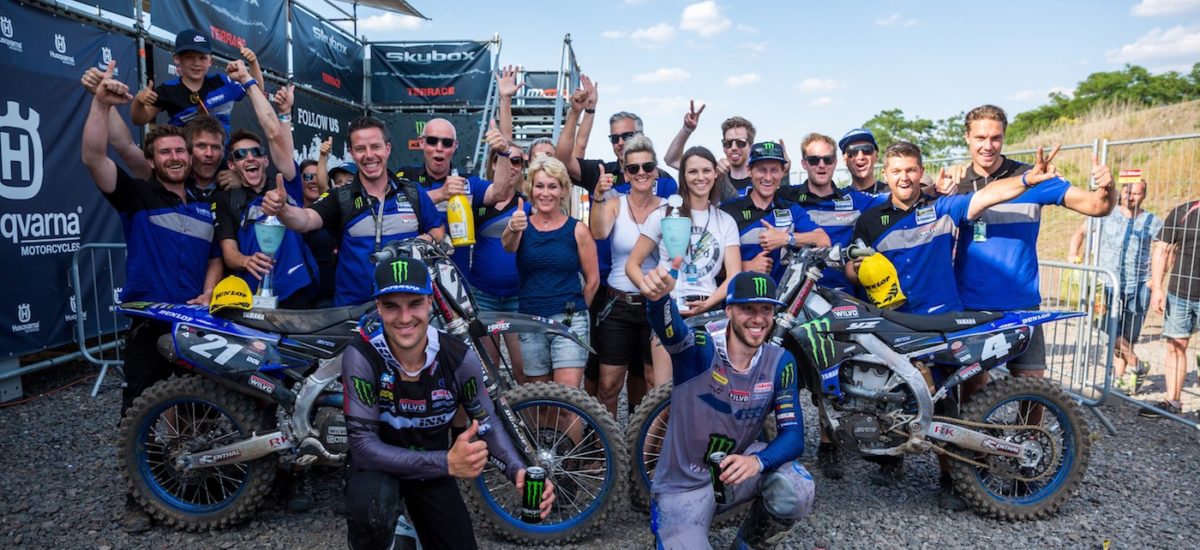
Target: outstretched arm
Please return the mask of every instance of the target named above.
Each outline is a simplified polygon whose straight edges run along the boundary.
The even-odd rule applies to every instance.
[[[1094,155],[1092,165],[1092,178],[1098,187],[1090,191],[1074,187],[1069,188],[1063,200],[1063,206],[1085,215],[1095,217],[1104,216],[1110,213],[1117,203],[1117,189],[1113,184],[1111,171],[1105,166],[1100,163]]]
[[[1051,162],[1061,147],[1057,145],[1047,157],[1042,147],[1038,147],[1036,159],[1032,169],[1021,176],[1008,178],[993,182],[973,194],[970,200],[968,208],[968,218],[973,220],[978,218],[988,207],[1011,200],[1022,194],[1028,188],[1057,176],[1057,170]]]
[[[663,160],[666,165],[677,170],[681,169],[680,164],[687,140],[697,127],[700,116],[707,105],[702,105],[698,112],[695,108],[693,99],[690,103],[690,111],[684,115],[683,125],[670,144],[664,155]]]
[[[83,164],[87,167],[99,189],[106,194],[113,193],[116,187],[117,169],[115,164],[107,155],[107,150],[109,135],[109,117],[115,105],[127,103],[132,99],[125,84],[111,78],[115,63],[110,63],[103,79],[97,87],[83,130],[81,151]]]
[[[581,175],[579,160],[574,154],[575,142],[577,134],[579,117],[587,104],[590,86],[590,79],[581,75],[581,85],[571,96],[569,109],[555,149],[555,157],[567,167],[569,177],[573,181],[578,181]]]

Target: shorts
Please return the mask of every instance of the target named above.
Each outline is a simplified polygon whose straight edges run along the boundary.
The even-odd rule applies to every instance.
[[[477,307],[481,311],[492,312],[516,313],[518,306],[518,296],[503,297],[488,293],[475,287],[473,290]]]
[[[521,352],[524,363],[524,374],[529,377],[550,375],[551,369],[570,368],[583,368],[587,361],[588,350],[570,339],[550,334],[539,334],[523,332],[519,334]],[[590,341],[589,313],[585,310],[576,312],[571,317],[569,330],[585,343]],[[552,320],[565,323],[566,313],[550,316]]]
[[[596,340],[596,346],[600,364],[622,366],[630,365],[631,372],[637,372],[633,367],[640,360],[640,365],[651,364],[651,338],[652,332],[644,305],[635,305],[619,300],[615,300],[607,317],[598,324],[598,335],[604,335]]]
[[[1131,343],[1136,343],[1140,337],[1140,333],[1149,307],[1150,292],[1148,287],[1144,286],[1134,290],[1123,290],[1120,295],[1122,307],[1119,313],[1116,330],[1118,336]],[[1113,303],[1112,290],[1106,287],[1105,292],[1106,300],[1109,304]]]
[[[1200,301],[1187,300],[1168,292],[1166,310],[1162,334],[1165,338],[1188,338],[1200,329]]]

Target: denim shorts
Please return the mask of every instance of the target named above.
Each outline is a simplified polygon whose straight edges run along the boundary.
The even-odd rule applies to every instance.
[[[570,339],[550,334],[539,334],[522,332],[519,336],[522,356],[524,364],[524,375],[529,376],[544,376],[550,374],[551,369],[568,368],[582,368],[587,364],[588,350]],[[572,316],[569,330],[585,343],[589,342],[590,327],[588,310],[575,312]],[[553,321],[564,322],[566,314],[558,314],[550,317]]]
[[[1168,292],[1166,310],[1162,334],[1165,338],[1189,338],[1191,334],[1200,331],[1200,301],[1193,301],[1178,297]]]
[[[474,287],[473,292],[476,302],[476,304],[480,311],[495,312],[513,313],[517,312],[518,302],[518,296],[502,297],[492,294],[486,292]]]
[[[1148,287],[1142,286],[1135,290],[1122,290],[1120,296],[1122,306],[1118,316],[1117,335],[1134,344],[1139,340],[1141,331],[1149,306],[1150,292]],[[1109,304],[1113,304],[1112,295],[1112,289],[1106,287],[1105,292]]]

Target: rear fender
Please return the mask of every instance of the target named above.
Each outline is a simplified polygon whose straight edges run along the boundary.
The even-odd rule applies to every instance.
[[[589,344],[579,338],[564,324],[547,318],[519,313],[497,312],[479,312],[476,324],[471,328],[472,336],[479,338],[490,335],[498,335],[524,333],[543,334],[551,334],[570,339],[591,353],[596,353]]]

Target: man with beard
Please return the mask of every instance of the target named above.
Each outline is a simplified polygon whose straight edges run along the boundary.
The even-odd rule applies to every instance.
[[[459,339],[429,325],[432,288],[426,263],[415,259],[400,259],[380,264],[374,271],[374,295],[378,312],[364,317],[359,326],[360,338],[354,338],[343,354],[342,382],[349,448],[345,479],[345,510],[349,548],[391,549],[403,499],[424,549],[472,549],[477,547],[468,511],[461,497],[456,479],[473,480],[479,476],[490,458],[523,495],[526,466],[504,429],[482,430],[477,419],[459,434],[450,425],[458,409],[480,406],[489,418],[497,417],[482,378],[482,365],[477,355]],[[554,483],[546,478],[540,505],[542,519],[548,515],[555,501]]]
[[[884,174],[889,187],[888,202],[865,211],[856,223],[852,240],[860,239],[886,257],[896,268],[901,290],[907,299],[898,311],[922,314],[944,313],[964,310],[956,286],[948,283],[954,280],[954,230],[961,224],[978,218],[990,207],[1013,199],[1025,193],[1054,193],[1071,184],[1058,177],[1051,162],[1058,152],[1057,146],[1047,157],[1039,148],[1036,163],[1025,175],[999,180],[974,193],[931,198],[923,193],[921,183],[924,173],[920,148],[910,143],[897,141],[885,151]],[[939,504],[948,510],[963,510],[967,505],[953,490],[948,471],[948,460],[939,455],[941,470]],[[880,461],[883,474],[897,481],[902,475],[901,458]],[[857,268],[861,260],[846,265],[846,276],[855,284],[859,283]]]
[[[325,227],[335,228],[341,237],[336,275],[335,306],[355,305],[369,301],[373,267],[369,256],[387,242],[420,236],[440,242],[445,235],[445,217],[435,208],[426,191],[410,181],[391,178],[387,170],[387,162],[391,152],[391,144],[385,123],[373,117],[366,116],[353,120],[348,127],[351,155],[358,169],[355,179],[348,185],[332,190],[307,208],[289,205],[283,187],[265,193],[262,205],[264,213],[277,216],[290,229],[304,233]]]
[[[144,141],[144,154],[153,171],[148,180],[137,179],[118,167],[107,155],[110,114],[116,106],[133,100],[126,85],[111,78],[115,64],[110,64],[95,92],[82,134],[82,159],[104,197],[121,215],[127,246],[126,279],[120,299],[124,301],[148,301],[208,305],[211,293],[221,274],[221,263],[212,246],[213,218],[208,202],[198,199],[188,181],[190,158],[187,141],[181,129],[173,126],[159,127],[148,133]],[[125,342],[125,386],[122,392],[122,416],[144,389],[176,372],[176,368],[157,352],[157,339],[171,330],[168,324],[133,318]],[[127,497],[127,515],[123,523],[128,532],[141,532],[150,528],[150,518]]]
[[[751,188],[752,178],[749,166],[750,147],[754,142],[757,131],[751,122],[741,116],[734,116],[725,120],[721,125],[722,135],[721,145],[725,155],[718,162],[717,167],[719,178],[717,183],[721,200],[725,201],[738,196],[745,196]],[[699,118],[705,107],[696,110],[693,102],[689,113],[685,114],[683,125],[669,146],[664,156],[664,163],[677,170],[688,139],[698,126]],[[790,186],[790,178],[787,172],[790,165],[785,154],[784,174],[780,183],[781,187]]]
[[[232,188],[218,192],[214,200],[216,211],[215,236],[220,245],[225,264],[232,271],[246,281],[252,292],[257,292],[258,283],[270,273],[275,296],[279,299],[279,307],[286,309],[306,309],[310,307],[318,273],[317,263],[300,234],[290,230],[286,231],[273,260],[261,251],[254,226],[266,218],[261,206],[265,192],[282,182],[291,204],[301,206],[305,204],[301,172],[293,157],[293,139],[289,122],[293,89],[290,85],[282,90],[278,116],[267,98],[257,87],[249,87],[247,94],[256,114],[258,122],[266,134],[271,158],[278,171],[276,182],[268,182],[267,174],[268,158],[260,137],[246,130],[235,130],[230,142],[231,152],[228,165],[240,184]],[[240,81],[249,80],[249,75],[244,71],[234,76]]]
[[[783,275],[784,267],[779,264],[780,251],[783,247],[800,245],[827,246],[830,242],[828,235],[811,220],[807,212],[795,203],[781,198],[779,192],[786,162],[781,145],[773,142],[756,143],[751,149],[749,162],[752,181],[751,191],[745,196],[722,204],[721,209],[733,217],[737,224],[741,240],[741,251],[743,270],[769,274],[776,281]]]
[[[838,145],[843,153],[844,160],[851,177],[853,189],[867,194],[878,194],[888,191],[887,183],[876,180],[875,167],[878,157],[878,146],[872,132],[864,128],[856,128],[846,133],[839,141]]]
[[[685,323],[669,293],[676,283],[663,263],[646,275],[648,317],[654,330],[671,355],[674,385],[670,419],[652,487],[651,526],[659,548],[678,549],[709,548],[708,532],[713,516],[752,500],[750,510],[735,538],[733,548],[771,549],[787,535],[793,525],[811,512],[814,490],[813,480],[799,460],[804,450],[803,418],[798,395],[796,360],[788,351],[765,342],[772,329],[775,308],[784,304],[775,299],[776,283],[762,273],[741,272],[729,282],[725,311],[729,319],[725,329],[711,333],[691,330]],[[769,445],[755,441],[772,412],[779,434]],[[675,258],[671,265],[677,271],[683,258]]]

